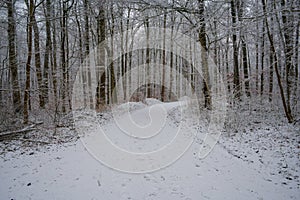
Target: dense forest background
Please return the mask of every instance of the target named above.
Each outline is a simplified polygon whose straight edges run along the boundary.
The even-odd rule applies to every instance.
[[[183,74],[194,89],[199,91],[199,96],[204,108],[211,109],[211,84],[209,80],[214,75],[206,62],[202,62],[203,77],[200,77],[194,67],[195,57],[200,56],[205,61],[210,55],[226,87],[228,102],[230,106],[248,106],[252,101],[256,105],[272,104],[276,106],[289,123],[296,122],[299,117],[299,42],[300,2],[295,0],[248,0],[214,1],[194,0],[188,1],[170,0],[166,1],[138,0],[107,1],[101,0],[2,0],[0,4],[0,78],[0,120],[2,132],[12,129],[20,124],[32,123],[34,119],[47,114],[54,124],[60,125],[59,118],[72,110],[72,98],[73,84],[88,55],[109,37],[119,34],[121,41],[127,49],[120,53],[118,60],[113,62],[112,66],[98,77],[96,96],[89,95],[89,87],[91,83],[91,70],[81,70],[82,88],[87,91],[84,101],[85,105],[98,110],[108,104],[122,102],[122,99],[117,102],[112,102],[114,88],[118,79],[137,65],[148,64],[154,60],[163,66],[168,65],[169,69],[162,68],[154,73],[149,66],[139,70],[146,70],[147,77],[138,78],[126,77],[121,84],[123,101],[139,101],[147,97],[153,97],[165,101],[174,101],[187,94],[186,86],[177,74]],[[137,36],[126,34],[130,30],[140,29],[148,35],[153,34],[164,35],[164,33],[149,33],[151,27],[167,28],[174,34],[178,32],[188,35],[192,39],[183,49],[174,49],[170,52],[148,48],[135,51],[130,51],[130,41],[135,40]],[[196,40],[203,48],[202,55],[191,54],[189,61],[184,59],[179,55],[185,55],[187,50],[193,52]],[[130,88],[135,81],[142,82],[144,86],[134,93]],[[146,81],[156,76],[161,81],[155,85]],[[114,45],[111,39],[111,44],[107,44],[108,49]],[[97,55],[102,56],[100,48]]]

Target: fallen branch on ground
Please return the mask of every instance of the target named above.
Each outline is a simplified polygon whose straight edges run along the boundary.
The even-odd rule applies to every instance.
[[[37,122],[37,123],[29,125],[30,126],[25,127],[22,129],[14,131],[9,131],[0,133],[0,141],[12,139],[12,138],[30,131],[36,130],[36,125],[38,125],[42,123],[43,122]]]

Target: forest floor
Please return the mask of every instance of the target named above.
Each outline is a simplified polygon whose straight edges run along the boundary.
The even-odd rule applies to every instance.
[[[287,124],[283,116],[276,109],[264,106],[256,106],[237,112],[233,109],[227,112],[227,118],[224,132],[210,154],[206,158],[200,159],[197,155],[206,132],[208,122],[207,113],[203,112],[199,123],[191,119],[187,120],[191,128],[196,133],[194,142],[181,158],[169,166],[153,172],[135,174],[122,172],[109,168],[102,164],[89,153],[86,145],[81,138],[89,137],[89,135],[78,135],[73,126],[61,127],[54,132],[52,128],[39,126],[36,130],[25,133],[17,138],[0,142],[0,199],[89,199],[112,200],[145,200],[170,199],[174,200],[227,199],[299,199],[300,193],[300,181],[299,177],[300,163],[300,124]],[[145,140],[132,139],[121,132],[111,112],[99,113],[97,119],[103,130],[116,145],[129,151],[150,151],[167,144],[179,127],[181,120],[179,102],[167,103],[147,99],[144,103],[131,103],[130,107],[133,120],[140,125],[144,126],[151,121],[149,111],[158,104],[167,111],[167,117],[164,128],[161,133]],[[128,113],[124,112],[119,115],[120,119],[128,118]],[[155,113],[162,110],[151,110]]]

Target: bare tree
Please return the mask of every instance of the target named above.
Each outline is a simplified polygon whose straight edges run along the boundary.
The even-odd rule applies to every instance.
[[[294,120],[290,109],[288,109],[286,102],[284,93],[283,88],[281,81],[281,77],[279,73],[278,66],[278,61],[274,45],[273,39],[271,35],[269,25],[268,20],[265,21],[266,25],[267,33],[271,48],[271,51],[274,57],[274,66],[277,78],[280,91],[282,101],[286,117],[287,117],[289,123],[292,123]],[[265,0],[262,0],[263,9],[265,17],[266,17],[267,14],[266,9],[266,5]]]
[[[244,2],[242,1],[238,1],[237,4],[238,15],[239,15],[238,19],[241,24],[240,38],[241,42],[242,54],[242,59],[244,76],[245,82],[245,92],[247,97],[250,97],[250,83],[249,78],[248,61],[248,56],[247,52],[246,39],[243,28],[243,22],[244,6]]]
[[[238,47],[237,42],[236,27],[237,19],[235,1],[233,0],[231,0],[231,11],[232,21],[233,31],[232,35],[233,51],[233,58],[234,80],[234,89],[235,97],[238,99],[240,99],[240,83],[239,72],[238,55]]]
[[[51,2],[50,0],[46,0],[45,18],[46,34],[46,43],[44,57],[44,65],[43,82],[41,107],[43,107],[44,108],[46,103],[48,102],[48,84],[49,76],[48,78],[49,72],[50,54],[52,50],[51,39]]]
[[[264,67],[265,51],[265,41],[264,43],[265,35],[265,29],[266,19],[263,20],[262,28],[261,45],[260,47],[261,51],[261,57],[260,55],[261,63],[261,73],[260,80],[261,84],[260,91],[260,95],[262,96],[264,92]]]
[[[13,102],[14,110],[17,114],[20,111],[21,107],[21,99],[19,86],[18,73],[17,53],[16,48],[16,30],[15,11],[14,5],[15,1],[13,0],[7,0],[6,3],[7,7],[8,27],[7,25],[8,39],[8,49],[9,59],[8,57],[9,63],[9,68],[11,73],[11,77],[13,93]]]
[[[85,58],[86,56],[85,62],[85,66],[87,70],[88,93],[88,100],[90,109],[93,109],[94,105],[93,103],[92,88],[92,78],[90,66],[90,61],[89,57],[90,51],[90,28],[89,9],[89,1],[87,0],[85,0],[83,1],[84,5],[84,16],[85,26],[84,24],[85,29],[84,33],[85,43]]]
[[[98,57],[99,55],[97,66],[99,66],[98,73],[98,80],[96,91],[96,109],[99,110],[105,103],[105,94],[106,78],[105,61],[105,50],[102,44],[101,43],[105,40],[106,34],[106,27],[105,10],[104,3],[99,5],[98,10],[99,8],[99,11],[97,19],[97,41],[99,46],[98,47]]]
[[[209,109],[211,109],[212,105],[211,96],[210,85],[210,81],[208,65],[207,51],[206,36],[205,24],[204,5],[204,0],[198,0],[199,14],[199,21],[200,25],[199,32],[199,40],[202,47],[201,54],[202,69],[204,78],[203,81],[203,90],[205,101],[205,107]]]
[[[161,100],[164,101],[165,101],[165,83],[166,71],[165,67],[166,63],[166,53],[165,49],[166,41],[166,29],[167,13],[165,12],[164,11],[163,27],[164,28],[163,33],[163,44],[162,61],[162,68],[163,66],[162,72],[163,70],[162,75],[162,82],[161,86],[162,84],[161,91]]]
[[[32,26],[34,18],[34,2],[35,1],[31,0],[28,2],[28,0],[26,0],[26,4],[28,9],[27,28],[27,43],[28,49],[26,67],[26,79],[24,95],[24,111],[23,109],[24,124],[27,124],[29,119],[28,104],[29,104],[30,92],[30,70],[31,66],[32,48]]]
[[[62,76],[63,74],[62,83],[61,93],[62,105],[62,111],[64,114],[67,110],[67,107],[70,107],[69,84],[69,51],[68,30],[68,25],[67,27],[68,21],[69,13],[74,3],[74,0],[71,1],[69,0],[65,1],[61,1],[61,14],[60,23],[61,33],[60,40],[61,38],[60,45],[60,55],[62,70]]]
[[[28,22],[33,24],[32,25],[32,26],[34,34],[34,56],[36,72],[38,83],[38,87],[39,99],[40,107],[43,108],[45,107],[44,86],[41,66],[40,44],[40,41],[39,30],[35,15],[35,11],[37,7],[36,5],[32,5],[34,6],[32,16],[32,21]],[[45,72],[45,69],[44,70]]]
[[[289,8],[288,6],[291,6],[292,2],[292,1],[281,0],[281,5],[283,10],[282,13],[282,19],[284,31],[283,30],[284,40],[284,47],[285,59],[286,67],[285,65],[286,73],[285,78],[286,82],[286,86],[287,100],[286,99],[287,108],[286,108],[288,113],[291,113],[291,105],[290,107],[291,98],[292,80],[292,75],[293,65],[292,61],[293,49],[293,42],[292,38],[293,30],[293,24],[291,24],[293,21],[291,12],[288,12]]]

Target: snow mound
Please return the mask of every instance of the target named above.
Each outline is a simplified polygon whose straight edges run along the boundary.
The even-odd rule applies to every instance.
[[[112,109],[113,113],[114,114],[121,115],[127,112],[131,112],[137,110],[145,108],[147,106],[144,103],[140,102],[128,102],[124,103],[115,107]]]
[[[151,106],[157,104],[161,104],[162,102],[160,100],[153,98],[146,98],[144,101],[146,105]]]

